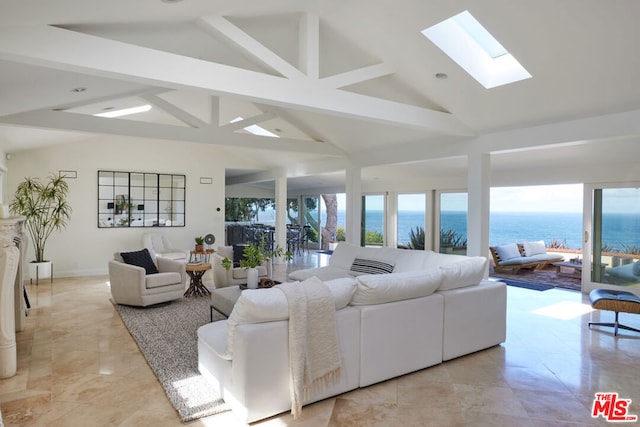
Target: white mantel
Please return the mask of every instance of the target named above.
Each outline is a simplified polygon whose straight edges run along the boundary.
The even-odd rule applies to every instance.
[[[26,310],[24,298],[24,287],[22,273],[22,253],[26,245],[26,236],[23,231],[24,217],[0,218],[0,378],[9,378],[17,373],[17,353],[15,331],[24,329]]]

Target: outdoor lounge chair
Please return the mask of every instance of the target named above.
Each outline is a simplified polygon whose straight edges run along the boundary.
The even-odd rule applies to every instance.
[[[559,262],[564,261],[564,257],[560,255],[547,253],[543,241],[534,242],[516,243],[498,246],[491,246],[489,249],[494,262],[494,271],[499,272],[508,272],[517,273],[521,268],[542,269],[547,265]]]

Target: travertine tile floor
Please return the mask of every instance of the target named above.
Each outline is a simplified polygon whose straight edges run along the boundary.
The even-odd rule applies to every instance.
[[[637,372],[640,358],[640,334],[624,331],[616,338],[610,329],[589,329],[586,324],[589,319],[613,319],[611,312],[592,312],[585,296],[577,292],[558,290],[541,292],[508,287],[508,337],[502,345],[305,407],[301,419],[294,421],[288,413],[256,424],[260,426],[560,426],[608,425],[603,419],[590,417],[595,392],[617,392],[621,398],[632,399],[629,412],[640,416],[640,376]],[[18,334],[18,375],[0,381],[0,404],[5,426],[178,426],[182,423],[109,300],[108,276],[75,278],[55,278],[53,285],[41,281],[39,286],[27,285],[32,306],[25,331]],[[228,412],[189,423],[194,426],[237,426],[241,424]],[[288,269],[323,264],[325,256],[313,255],[300,256]],[[640,316],[621,314],[621,321],[640,329]],[[284,266],[278,267],[280,278],[286,274]]]

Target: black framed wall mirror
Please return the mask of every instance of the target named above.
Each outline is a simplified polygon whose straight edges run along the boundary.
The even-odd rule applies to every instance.
[[[185,209],[186,175],[138,172],[108,171],[98,171],[98,228],[145,227],[178,227],[185,226]]]

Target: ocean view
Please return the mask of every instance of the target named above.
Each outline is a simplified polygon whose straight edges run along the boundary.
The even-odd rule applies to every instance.
[[[571,249],[581,249],[582,229],[582,213],[498,212],[490,214],[490,245],[498,245],[516,242],[544,240],[547,245],[553,240],[560,242],[566,242],[566,246]],[[625,246],[640,246],[640,218],[633,214],[605,214],[603,216],[603,240],[606,244],[621,250]],[[424,224],[424,213],[417,211],[401,211],[398,215],[398,241],[402,244],[409,242],[409,232],[417,226]],[[454,231],[460,235],[466,236],[466,212],[443,212],[441,220],[441,229]],[[367,230],[382,232],[383,228],[383,211],[368,211],[366,217]],[[345,227],[345,211],[338,211],[338,225]]]

